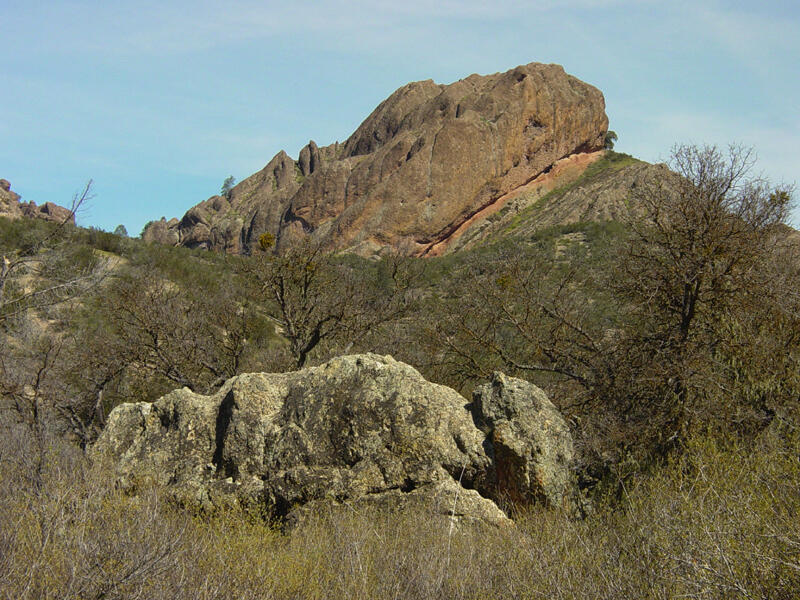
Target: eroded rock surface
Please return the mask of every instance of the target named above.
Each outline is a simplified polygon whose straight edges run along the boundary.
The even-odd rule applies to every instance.
[[[492,499],[501,498],[527,503],[542,501],[563,506],[569,496],[571,442],[560,418],[538,389],[510,378],[497,377],[511,393],[480,395],[475,409],[453,389],[427,382],[415,369],[390,358],[370,354],[338,357],[320,366],[283,374],[246,374],[232,378],[213,396],[202,396],[185,389],[177,390],[152,403],[123,404],[115,408],[92,452],[113,459],[121,484],[133,486],[140,477],[152,478],[171,489],[184,503],[209,508],[240,502],[261,507],[274,517],[292,520],[322,505],[421,510],[436,515],[497,524],[508,520]],[[510,446],[523,458],[519,474],[514,463],[501,458]],[[549,432],[559,437],[556,441],[545,440]],[[549,419],[545,424],[533,424],[539,417]]]
[[[575,458],[572,439],[568,426],[561,415],[542,390],[526,381],[495,373],[490,382],[477,388],[473,394],[473,411],[476,425],[487,434],[493,457],[495,495],[519,505],[541,502],[576,514],[582,510],[572,467]]]
[[[486,76],[473,75],[447,86],[429,80],[406,84],[381,103],[344,144],[319,147],[312,141],[300,151],[298,162],[281,151],[265,168],[234,187],[229,198],[213,197],[191,209],[180,222],[168,228],[180,245],[249,254],[264,231],[276,236],[279,248],[310,235],[328,249],[345,249],[369,255],[389,246],[422,255],[441,244],[478,213],[512,191],[536,178],[567,156],[601,150],[608,125],[602,92],[565,73],[561,66],[530,63],[507,72]],[[169,243],[172,238],[160,232],[151,236],[144,237]]]

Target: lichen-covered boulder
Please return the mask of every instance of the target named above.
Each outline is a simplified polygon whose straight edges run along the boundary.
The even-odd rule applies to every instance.
[[[565,498],[568,476],[557,472],[559,468],[569,471],[570,449],[561,438],[563,420],[547,411],[539,415],[549,421],[538,426],[531,421],[538,417],[523,394],[512,395],[516,403],[479,394],[475,404],[484,430],[477,428],[468,402],[452,389],[426,381],[416,370],[389,357],[368,354],[338,357],[320,366],[282,374],[255,373],[235,376],[212,396],[203,396],[186,389],[177,390],[152,403],[123,404],[114,409],[92,453],[113,459],[120,484],[134,488],[143,477],[169,487],[174,496],[184,504],[210,509],[237,503],[255,506],[276,518],[296,521],[309,511],[325,506],[358,509],[412,510],[467,521],[500,524],[509,520],[492,500],[511,493],[527,504],[541,499],[559,505],[553,491],[560,485]],[[558,448],[559,456],[551,460],[547,449],[544,463],[532,448]],[[508,448],[525,458],[521,461],[507,460]],[[544,440],[549,431],[560,438],[555,441]],[[537,486],[529,479],[540,478],[548,485]],[[519,416],[522,425],[512,423]]]
[[[417,492],[426,486],[439,487],[460,481],[462,487],[482,486],[491,463],[482,446],[484,435],[475,427],[463,397],[450,388],[429,383],[414,369],[389,357],[361,355],[336,358],[321,366],[283,374],[247,374],[232,378],[213,396],[196,395],[187,389],[174,391],[153,403],[125,404],[113,410],[93,452],[114,457],[122,481],[148,476],[171,487],[184,500],[210,507],[233,497],[240,501],[260,504],[278,518],[311,501],[347,502],[367,497],[380,501],[380,495]]]
[[[320,511],[327,513],[348,512],[352,511],[361,512],[378,511],[386,513],[401,513],[426,516],[424,518],[448,520],[454,524],[503,526],[511,523],[507,515],[491,500],[481,495],[477,490],[463,488],[459,482],[449,477],[443,477],[440,481],[408,491],[397,489],[378,494],[368,494],[341,503],[324,500],[313,501],[297,507],[286,516],[289,524],[296,524],[308,515]]]
[[[576,514],[583,511],[573,471],[574,453],[572,438],[567,424],[556,408],[541,389],[531,383],[495,372],[490,383],[477,387],[474,392],[472,408],[476,425],[487,435],[487,447],[493,458],[493,480],[496,497],[509,500],[514,504],[525,505],[538,502]]]

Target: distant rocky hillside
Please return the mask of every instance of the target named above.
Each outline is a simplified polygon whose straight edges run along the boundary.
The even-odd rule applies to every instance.
[[[50,202],[47,202],[39,206],[33,201],[25,203],[20,202],[20,196],[11,190],[10,182],[4,179],[0,179],[0,217],[15,219],[22,217],[38,218],[50,221],[59,222],[69,221],[74,224],[74,214],[68,209]]]
[[[345,249],[369,256],[386,247],[401,248],[418,256],[445,251],[452,239],[522,188],[545,178],[558,164],[569,163],[573,178],[601,154],[608,123],[601,91],[565,73],[561,66],[532,63],[503,73],[486,76],[473,75],[450,85],[439,85],[430,80],[406,84],[379,105],[346,142],[319,148],[313,141],[301,150],[297,162],[281,151],[260,171],[235,186],[227,197],[215,196],[190,209],[180,221],[163,219],[149,224],[142,235],[146,240],[246,254],[251,251],[264,231],[275,235],[279,248],[308,236],[331,249]]]

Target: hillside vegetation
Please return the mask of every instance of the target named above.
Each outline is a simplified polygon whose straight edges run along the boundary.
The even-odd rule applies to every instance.
[[[800,587],[800,541],[796,525],[800,508],[800,369],[800,262],[786,223],[792,196],[752,176],[748,150],[680,146],[674,153],[671,172],[610,153],[565,188],[552,191],[527,208],[497,218],[479,242],[445,256],[422,259],[387,253],[378,260],[325,252],[310,240],[276,252],[274,235],[263,234],[252,257],[157,245],[64,223],[0,219],[0,253],[5,259],[0,291],[0,388],[3,432],[0,451],[0,591],[7,598],[222,598],[519,598],[793,598]],[[133,496],[117,488],[109,466],[89,461],[83,451],[95,440],[113,406],[123,402],[153,400],[178,386],[209,394],[236,373],[292,370],[342,354],[366,351],[392,355],[467,396],[495,370],[532,381],[545,390],[571,426],[579,456],[577,476],[594,509],[581,521],[533,506],[516,518],[516,527],[457,530],[412,514],[320,514],[287,533],[252,510],[193,514],[170,502],[157,487],[144,486]],[[536,215],[562,207],[573,215],[580,197],[600,198],[615,177],[632,177],[624,211],[609,219],[549,223]]]

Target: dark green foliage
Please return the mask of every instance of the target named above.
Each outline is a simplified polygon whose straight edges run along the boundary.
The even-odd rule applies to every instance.
[[[58,225],[43,220],[27,219],[21,219],[11,220],[4,217],[0,217],[0,248],[4,252],[14,249],[24,250],[26,248],[30,247],[44,237],[48,235],[56,229]]]
[[[98,228],[91,227],[81,232],[82,241],[89,247],[106,252],[119,255],[124,253],[125,244],[126,240],[121,236],[114,233],[110,233]]]
[[[615,143],[618,139],[616,132],[610,130],[605,134],[604,145],[604,149],[609,150],[613,150]]]
[[[236,182],[234,177],[231,175],[226,178],[223,183],[221,187],[220,195],[226,198],[229,198],[232,190]]]

